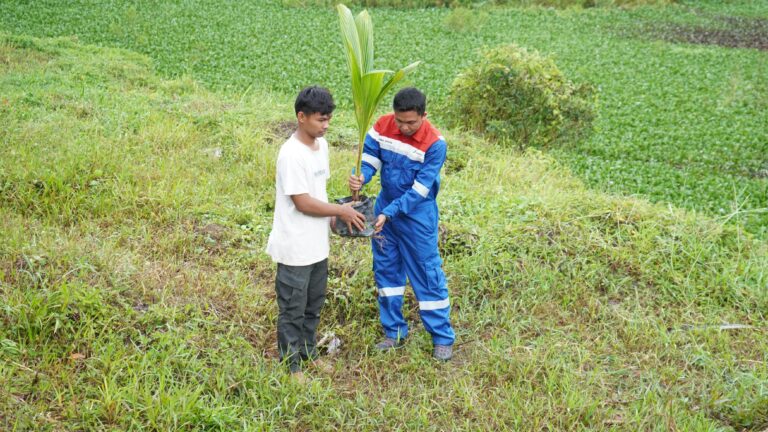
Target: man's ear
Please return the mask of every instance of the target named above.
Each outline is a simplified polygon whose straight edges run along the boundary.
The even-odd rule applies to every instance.
[[[426,110],[422,116],[422,118],[426,118],[428,113],[427,114]]]
[[[304,112],[300,111],[297,114],[297,119],[299,123],[303,123],[306,121],[307,117]]]

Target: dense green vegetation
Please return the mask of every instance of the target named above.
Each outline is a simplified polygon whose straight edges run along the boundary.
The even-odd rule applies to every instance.
[[[314,82],[329,86],[341,101],[328,136],[333,147],[331,197],[347,196],[344,180],[355,159],[356,134],[336,14],[331,7],[295,7],[325,0],[139,2],[0,2],[0,344],[0,430],[623,430],[764,431],[768,426],[768,212],[768,52],[755,49],[767,40],[768,1],[682,1],[663,8],[521,9],[478,6],[464,8],[374,9],[378,67],[424,61],[407,80],[430,94],[430,118],[444,126],[449,88],[457,73],[480,59],[482,49],[512,43],[550,55],[569,80],[596,86],[600,101],[592,135],[555,149],[520,152],[489,143],[470,133],[444,128],[450,147],[441,194],[441,248],[450,285],[457,341],[455,361],[444,365],[431,360],[429,338],[418,323],[406,348],[383,356],[370,350],[379,335],[369,247],[364,241],[333,237],[329,291],[320,332],[341,338],[341,351],[330,358],[331,370],[308,370],[311,382],[303,388],[289,380],[275,353],[274,265],[262,251],[271,226],[275,152],[293,126],[291,100],[300,87]],[[512,3],[572,5],[580,0],[520,0]],[[418,311],[410,295],[405,314],[415,325]],[[421,0],[380,0],[396,6],[422,6]]]
[[[505,45],[485,51],[481,60],[459,74],[452,84],[443,115],[446,119],[448,126],[474,131],[499,144],[524,149],[531,146],[543,148],[552,147],[561,143],[571,143],[590,133],[597,113],[597,95],[594,88],[587,84],[576,85],[568,80],[557,67],[552,59],[514,45]]]
[[[765,52],[708,45],[677,44],[648,29],[667,22],[675,26],[744,27],[744,23],[723,21],[722,17],[768,17],[768,2],[747,0],[711,1],[686,2],[661,8],[563,10],[538,9],[376,9],[377,66],[392,67],[420,59],[425,63],[411,76],[411,82],[425,89],[433,103],[429,114],[440,123],[441,106],[457,73],[479,59],[479,49],[513,43],[554,56],[557,65],[573,82],[594,84],[599,90],[601,105],[594,135],[554,154],[594,187],[624,194],[636,194],[745,223],[750,231],[765,237],[768,224],[768,104],[768,65]],[[286,100],[299,88],[312,82],[327,85],[342,98],[349,93],[335,12],[331,7],[303,8],[285,7],[278,0],[236,3],[201,0],[180,2],[39,2],[33,7],[23,2],[0,3],[0,30],[37,36],[76,36],[83,42],[127,48],[149,55],[158,71],[166,77],[190,76],[216,89],[237,95],[268,91]]]
[[[768,332],[764,325],[768,301],[768,247],[740,227],[638,199],[612,196],[588,189],[550,156],[534,151],[519,155],[463,134],[447,131],[452,147],[441,194],[443,253],[450,282],[458,342],[454,362],[439,365],[430,358],[430,340],[418,325],[405,349],[381,356],[369,349],[379,334],[367,243],[334,238],[328,303],[320,326],[343,340],[341,352],[331,359],[332,371],[309,371],[313,381],[304,389],[290,382],[275,358],[274,266],[262,252],[270,226],[275,153],[290,127],[291,105],[256,90],[234,96],[211,93],[191,79],[163,80],[154,75],[151,59],[129,52],[83,45],[68,39],[44,40],[15,36],[0,37],[0,218],[0,430],[661,430],[762,430],[768,427]],[[355,135],[350,111],[342,109],[334,119],[331,196],[341,196],[354,152],[348,137]],[[410,321],[418,320],[412,297],[406,309]],[[741,324],[745,328],[721,329],[723,323]]]

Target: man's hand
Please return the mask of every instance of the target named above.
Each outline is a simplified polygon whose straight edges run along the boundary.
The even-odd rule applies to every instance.
[[[381,214],[377,217],[374,227],[374,233],[378,233],[382,230],[384,225],[387,221],[387,217],[385,215]]]
[[[339,206],[339,212],[337,216],[344,222],[346,223],[348,228],[349,232],[352,232],[352,228],[353,226],[360,231],[364,230],[365,226],[365,217],[362,213],[358,212],[351,207],[352,203],[347,203]]]
[[[349,187],[352,192],[359,191],[361,190],[364,180],[364,176],[361,174],[357,176],[353,174],[349,176]]]

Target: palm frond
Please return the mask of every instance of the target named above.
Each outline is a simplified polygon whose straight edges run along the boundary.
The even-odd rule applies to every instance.
[[[339,3],[337,7],[343,43],[350,73],[353,103],[355,107],[355,113],[359,136],[357,160],[355,172],[360,173],[364,140],[373,119],[377,107],[387,92],[408,73],[414,69],[420,62],[415,62],[395,72],[387,70],[374,70],[374,37],[372,20],[368,12],[363,10],[355,18],[349,8]],[[394,73],[385,83],[384,79],[386,75]]]

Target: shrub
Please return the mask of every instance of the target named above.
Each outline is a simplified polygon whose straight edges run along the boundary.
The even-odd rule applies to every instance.
[[[489,15],[488,12],[475,9],[471,9],[463,7],[459,7],[454,9],[444,18],[443,23],[450,30],[458,32],[470,32],[480,30],[487,20]]]
[[[530,146],[548,146],[556,142],[563,142],[580,137],[590,130],[596,112],[597,98],[593,86],[586,84],[576,85],[565,78],[552,59],[514,45],[505,45],[484,52],[481,60],[458,75],[452,85],[446,104],[446,118],[451,126],[464,128],[482,133],[488,138],[506,144],[516,144],[522,148]]]

